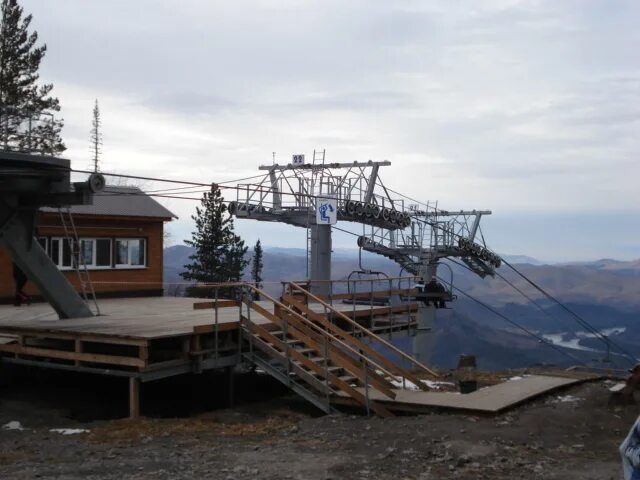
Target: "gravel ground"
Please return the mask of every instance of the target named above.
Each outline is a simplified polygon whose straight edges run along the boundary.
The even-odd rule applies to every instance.
[[[621,479],[617,448],[638,413],[637,407],[607,408],[607,385],[603,382],[584,384],[541,399],[500,416],[486,417],[439,413],[381,419],[346,414],[322,416],[265,379],[260,396],[250,388],[242,393],[236,409],[205,409],[182,418],[167,418],[177,407],[165,409],[164,416],[147,417],[134,421],[103,418],[120,415],[123,405],[107,408],[116,399],[114,384],[83,384],[82,390],[73,390],[31,381],[15,381],[0,389],[0,425],[18,421],[24,430],[0,430],[0,478],[15,479],[49,478],[62,479],[277,479],[515,479]],[[166,384],[166,398],[184,391],[184,384]],[[79,428],[87,432],[66,435],[50,431],[54,428]],[[188,398],[198,398],[197,389],[190,390]],[[155,409],[143,403],[143,413]]]

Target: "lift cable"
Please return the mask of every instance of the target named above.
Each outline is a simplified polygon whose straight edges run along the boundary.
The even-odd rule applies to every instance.
[[[632,365],[638,362],[637,358],[632,354],[616,342],[612,340],[607,336],[603,335],[599,330],[594,327],[575,312],[546,291],[541,287],[522,273],[507,261],[502,258],[503,262],[516,273],[546,297],[557,304],[581,325],[602,340],[608,348],[611,345],[615,346],[627,359]]]
[[[561,347],[556,346],[551,342],[538,335],[532,331],[521,325],[517,322],[511,319],[488,304],[476,298],[470,294],[456,286],[452,286],[454,290],[480,305],[512,325],[534,338],[565,356],[577,362],[583,366],[587,366],[586,362],[571,354]],[[438,278],[441,282],[445,280]]]
[[[535,300],[512,282],[496,270],[494,274],[500,278],[506,283],[510,286],[531,303],[539,310],[548,317],[553,320],[559,323],[559,319],[552,314]],[[475,272],[471,268],[464,264],[452,258],[449,257],[445,259],[473,273]]]
[[[559,323],[560,323],[559,319],[553,315],[549,312],[537,302],[518,287],[512,282],[495,270],[495,274],[534,305],[543,313],[550,318]],[[447,258],[447,260],[455,264],[468,270],[473,273],[473,270],[467,266],[451,258]],[[620,366],[611,358],[611,362],[617,367]],[[622,354],[615,354],[621,356],[625,356]]]
[[[547,298],[557,304],[582,326],[593,334],[605,344],[608,350],[612,345],[616,347],[631,364],[637,363],[637,358],[623,347],[613,340],[603,334],[575,312],[565,305],[534,282],[517,269],[503,257],[488,248],[486,248],[499,258],[506,265],[510,268]],[[434,228],[438,228],[449,233],[454,237],[463,238],[462,236],[434,223],[430,225]]]
[[[629,360],[633,363],[637,361],[635,357],[615,342],[605,336],[578,315],[525,276],[503,258],[498,255],[501,260],[512,269],[549,299],[553,301],[566,311],[584,327],[593,333],[608,345],[614,345],[627,356]],[[189,181],[176,180],[161,178],[109,173],[101,172],[103,175],[134,179],[204,187],[210,188],[212,184]],[[169,198],[200,201],[201,198],[185,197],[174,195],[153,194],[149,195],[163,198]],[[423,205],[428,205],[423,202],[419,202],[412,198],[402,194],[394,190],[387,188],[388,190],[405,198]],[[432,227],[441,229],[448,232],[452,235],[462,238],[462,236],[450,231],[439,225],[428,222]],[[87,170],[80,170],[72,169],[73,172],[90,174],[95,172]],[[224,186],[219,183],[215,184],[220,186],[220,188],[237,190],[239,187]],[[334,226],[335,229],[357,236],[358,234]],[[265,189],[267,193],[271,189]],[[285,191],[280,194],[287,194]],[[263,177],[263,175],[259,175],[258,177]],[[294,195],[300,196],[296,194],[290,194]]]

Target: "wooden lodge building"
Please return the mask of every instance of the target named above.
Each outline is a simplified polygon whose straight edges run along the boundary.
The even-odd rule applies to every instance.
[[[92,205],[77,205],[69,208],[80,244],[79,250],[84,259],[97,297],[161,296],[163,292],[163,253],[164,223],[178,217],[136,187],[122,187],[108,186],[103,192],[94,196]],[[70,242],[66,240],[73,237],[68,213],[61,216],[59,209],[42,208],[37,222],[36,237],[49,256],[75,287],[80,289],[78,276],[72,264]],[[12,262],[4,247],[0,246],[0,303],[12,303],[15,298],[15,287]],[[29,281],[24,292],[35,299],[39,297],[38,289]]]

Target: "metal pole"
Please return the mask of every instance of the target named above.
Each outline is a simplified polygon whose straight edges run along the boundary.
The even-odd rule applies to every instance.
[[[218,360],[219,356],[219,328],[218,305],[218,291],[220,287],[216,286],[214,296],[215,303],[214,304],[214,330],[215,352],[215,359]]]

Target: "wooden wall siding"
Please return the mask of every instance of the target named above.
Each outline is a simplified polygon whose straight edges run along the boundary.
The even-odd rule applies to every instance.
[[[90,275],[96,292],[113,293],[120,292],[124,294],[162,289],[163,273],[163,219],[136,217],[73,215],[79,237],[142,238],[147,240],[147,268],[90,270]],[[7,252],[0,245],[0,299],[6,301],[14,298],[15,291],[12,264]],[[58,214],[44,213],[39,218],[37,232],[37,236],[65,236]],[[74,270],[62,272],[75,287],[79,288],[77,276]],[[29,282],[25,290],[27,294],[36,296],[40,294],[33,284]]]

